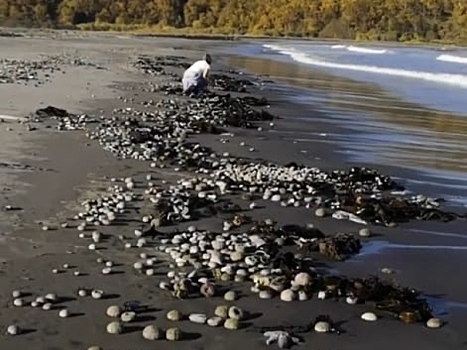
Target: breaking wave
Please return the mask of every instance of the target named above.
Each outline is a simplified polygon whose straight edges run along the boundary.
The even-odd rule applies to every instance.
[[[438,56],[436,59],[440,61],[456,63],[465,64],[467,64],[467,57],[457,56],[445,54]]]
[[[369,65],[349,64],[326,61],[315,57],[312,57],[304,52],[298,51],[292,48],[287,48],[276,45],[264,45],[265,48],[290,56],[295,61],[306,64],[327,68],[346,70],[365,72],[384,75],[414,79],[417,79],[431,82],[459,87],[467,90],[467,75],[457,74],[438,73],[422,71],[415,71]]]

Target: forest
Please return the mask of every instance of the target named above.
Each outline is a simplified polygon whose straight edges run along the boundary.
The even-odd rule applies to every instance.
[[[149,32],[198,33],[305,37],[316,38],[399,41],[440,41],[467,44],[467,0],[0,0],[0,26],[44,27],[57,28],[75,28],[95,30],[119,30],[126,31],[143,30]]]

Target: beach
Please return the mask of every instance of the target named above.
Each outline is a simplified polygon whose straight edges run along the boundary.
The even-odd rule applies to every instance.
[[[236,283],[233,279],[216,282],[221,292],[211,298],[193,297],[179,299],[160,287],[168,272],[176,270],[162,246],[161,238],[198,230],[222,233],[232,213],[219,210],[213,214],[160,226],[142,242],[135,232],[143,231],[158,210],[148,199],[153,190],[178,185],[184,180],[204,175],[220,181],[225,170],[222,166],[230,157],[258,164],[265,161],[284,166],[293,163],[326,171],[363,166],[379,168],[383,174],[393,176],[415,194],[438,196],[438,187],[407,180],[425,179],[417,169],[399,164],[398,160],[377,162],[372,158],[349,157],[350,141],[342,137],[355,133],[344,120],[336,121],[326,117],[326,112],[307,104],[296,103],[291,96],[298,95],[297,89],[310,87],[290,82],[292,75],[304,77],[306,73],[293,74],[290,67],[281,72],[270,61],[223,54],[234,45],[230,42],[164,38],[150,38],[87,32],[31,31],[23,37],[0,37],[0,59],[32,61],[44,60],[34,77],[0,85],[0,115],[4,115],[0,128],[0,251],[2,281],[0,297],[2,302],[0,348],[6,350],[27,347],[37,349],[87,349],[93,346],[114,350],[163,348],[228,350],[243,346],[258,349],[277,347],[266,345],[263,330],[269,328],[286,330],[307,325],[320,315],[329,315],[341,333],[320,334],[312,330],[297,334],[304,342],[292,348],[343,349],[408,349],[414,347],[428,349],[463,349],[467,340],[463,330],[467,308],[467,284],[461,277],[466,255],[465,219],[459,218],[448,222],[412,220],[396,225],[362,224],[315,215],[318,205],[283,205],[262,198],[262,193],[254,193],[246,200],[242,191],[227,193],[206,189],[241,206],[239,211],[254,221],[272,219],[279,225],[313,225],[327,236],[345,232],[360,240],[363,248],[342,261],[314,254],[313,261],[323,274],[342,274],[351,278],[373,276],[421,291],[433,308],[433,315],[445,323],[438,329],[430,329],[422,322],[407,324],[375,308],[372,304],[351,305],[337,298],[321,301],[314,294],[306,301],[283,302],[277,297],[264,301],[250,291],[251,281]],[[173,131],[175,139],[189,142],[183,165],[176,156],[171,160],[169,145],[165,148],[167,164],[147,159],[143,150],[135,160],[133,148],[125,154],[91,135],[109,120],[131,116],[151,124],[154,111],[167,110],[166,119],[171,120],[170,109],[203,119],[203,107],[183,107],[190,99],[170,90],[179,82],[185,66],[200,58],[208,49],[214,58],[213,73],[230,75],[234,79],[247,79],[246,93],[219,89],[214,91],[221,95],[265,97],[268,105],[247,109],[245,127],[211,124],[221,132],[185,131],[194,126],[183,119],[177,125],[183,132]],[[193,313],[212,315],[217,305],[236,305],[248,313],[237,331],[185,321],[175,322],[167,320],[166,313],[174,308],[186,315]],[[91,221],[80,229],[84,201],[101,197],[112,198],[113,194],[129,199],[113,224],[97,226]],[[107,307],[132,301],[146,306],[121,334],[107,334],[106,325],[113,320],[106,315]],[[61,118],[24,118],[47,105],[62,109],[72,114],[91,116],[76,125],[85,130],[56,130]],[[161,340],[151,342],[142,337],[142,328],[151,324],[161,328],[177,327],[185,333],[180,342]],[[185,165],[195,158],[192,142],[205,147],[206,172]],[[53,293],[60,297],[49,311],[29,305],[37,296]],[[250,122],[247,117],[262,109],[276,118]],[[78,290],[104,291],[104,298],[80,297]],[[240,296],[236,302],[225,302],[222,294],[228,290],[236,290]],[[25,306],[13,306],[12,291],[21,290]],[[359,316],[370,311],[380,316],[376,322],[365,322]],[[25,331],[15,336],[5,334],[8,325],[16,325]],[[464,215],[467,210],[454,201],[446,209]],[[163,62],[151,70],[135,64],[141,62]],[[151,260],[153,267],[136,268],[134,263]],[[462,196],[457,184],[453,182],[449,194]],[[96,230],[106,237],[94,243],[91,237]],[[371,237],[358,237],[363,227],[370,228]],[[59,311],[65,308],[71,313],[67,318],[59,318]],[[248,222],[231,232],[248,232]],[[204,103],[216,110],[216,96]],[[108,261],[112,262],[112,273],[102,274]],[[392,121],[391,113],[404,117],[387,107],[385,117]],[[464,162],[461,158],[451,166],[457,171]],[[325,91],[345,84],[330,86],[314,86]],[[352,152],[366,154],[364,147]],[[329,76],[323,75],[321,81],[330,82]],[[282,79],[267,77],[282,74]],[[443,185],[451,182],[441,177]],[[143,130],[136,135],[144,139]]]

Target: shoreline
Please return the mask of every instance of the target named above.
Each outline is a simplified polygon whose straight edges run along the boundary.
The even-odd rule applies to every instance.
[[[141,336],[141,328],[149,323],[156,324],[160,327],[178,326],[192,339],[178,343],[180,348],[231,349],[246,345],[259,348],[267,348],[257,327],[279,327],[278,319],[285,323],[305,324],[320,314],[330,314],[348,332],[338,336],[331,335],[322,337],[311,332],[303,334],[307,344],[365,349],[377,346],[383,349],[402,345],[408,338],[427,349],[443,349],[462,345],[462,339],[444,338],[460,326],[451,323],[437,331],[414,325],[405,325],[384,315],[374,326],[364,324],[358,317],[363,312],[373,308],[369,305],[353,306],[340,302],[316,300],[316,295],[308,302],[283,303],[277,298],[260,301],[248,291],[249,283],[239,284],[215,282],[223,292],[233,287],[243,295],[235,304],[256,316],[245,322],[246,329],[235,332],[187,322],[173,323],[164,320],[166,311],[176,307],[185,313],[196,312],[211,313],[216,304],[223,304],[222,293],[212,299],[198,298],[178,300],[156,285],[165,279],[167,271],[163,257],[153,249],[161,245],[158,237],[147,237],[149,247],[125,249],[119,235],[125,236],[124,242],[135,244],[140,240],[132,236],[132,231],[140,229],[142,216],[154,215],[156,209],[141,199],[151,187],[147,182],[153,182],[156,191],[161,187],[169,189],[164,180],[176,187],[178,178],[190,179],[193,175],[186,171],[175,171],[176,163],[163,168],[151,168],[148,163],[128,159],[119,161],[109,152],[102,151],[96,140],[87,140],[80,130],[59,133],[60,142],[49,145],[58,149],[54,155],[49,148],[43,151],[50,159],[49,164],[58,172],[55,177],[44,176],[45,183],[35,183],[43,190],[31,204],[38,207],[47,188],[59,191],[58,180],[64,181],[63,186],[71,184],[65,169],[85,175],[75,181],[86,187],[87,172],[91,169],[96,173],[97,189],[104,189],[111,183],[124,187],[129,183],[123,179],[131,176],[134,189],[125,189],[122,193],[135,192],[135,200],[130,202],[118,224],[111,227],[99,226],[106,238],[96,244],[103,249],[88,250],[92,228],[85,229],[86,240],[78,238],[77,221],[72,220],[71,228],[62,228],[60,220],[34,227],[27,225],[19,232],[12,233],[11,245],[21,240],[25,243],[17,248],[20,258],[9,261],[2,272],[10,278],[2,287],[2,302],[11,304],[9,296],[14,287],[34,294],[52,292],[49,286],[54,286],[54,293],[71,297],[76,288],[102,288],[106,293],[115,294],[113,299],[98,301],[80,298],[67,302],[62,306],[85,315],[61,321],[56,314],[58,310],[51,313],[27,307],[21,310],[8,306],[1,322],[6,324],[23,312],[31,319],[22,326],[34,328],[36,332],[0,340],[5,350],[34,342],[39,350],[51,347],[77,349],[86,348],[94,343],[105,349],[123,350],[136,344],[143,349],[157,345],[168,349],[171,344],[147,342]],[[190,134],[187,140],[198,142],[216,152],[221,162],[225,152],[254,162],[266,159],[283,164],[293,161],[306,164],[316,164],[316,155],[332,154],[332,146],[316,143],[307,146],[311,154],[301,153],[301,147],[281,141],[267,131],[273,127],[266,121],[250,129],[242,129],[223,126],[229,134]],[[185,59],[175,62],[175,68],[165,66],[162,77],[132,73],[134,79],[118,85],[120,98],[94,100],[94,110],[105,110],[94,114],[114,115],[117,119],[125,116],[125,107],[148,112],[170,106],[166,102],[157,108],[157,101],[174,99],[181,109],[187,99],[170,93],[159,92],[161,85],[171,83],[171,78],[166,76],[167,71],[179,75]],[[259,209],[245,211],[246,215],[253,215],[255,220],[273,218],[281,224],[305,225],[311,222],[330,237],[337,232],[352,232],[356,236],[361,226],[345,221],[314,217],[312,208],[282,208],[279,204],[263,201],[256,193]],[[105,307],[130,300],[136,300],[161,310],[149,313],[145,320],[135,324],[134,331],[118,336],[105,334],[105,325],[112,320],[105,316]],[[227,213],[178,225],[157,228],[158,234],[169,235],[177,227],[184,232],[193,224],[201,230],[222,231],[223,222],[231,216]],[[422,223],[416,222],[396,228],[369,226],[376,240],[379,235],[393,239],[411,240],[407,237],[406,226],[445,226],[431,222]],[[407,256],[399,261],[379,257],[379,263],[366,262],[365,269],[381,275],[381,262],[399,265],[408,262],[407,269],[421,267],[420,262]],[[156,258],[156,276],[147,276],[134,270],[134,263],[152,258]],[[351,275],[361,275],[359,268],[343,262],[336,262],[314,255],[315,261],[342,270],[344,266]],[[293,131],[305,127],[305,123],[292,125],[285,114],[283,119],[274,120],[274,129]],[[96,255],[115,262],[115,274],[101,275],[102,264],[96,263]],[[288,104],[280,106],[272,105],[267,111],[274,115],[293,108]],[[162,57],[170,53],[161,43],[152,53]],[[188,50],[175,53],[191,60],[199,54]],[[407,275],[398,271],[393,277],[408,282]],[[245,206],[238,194],[226,197]],[[20,221],[27,222],[29,212],[18,213]],[[62,220],[72,218],[76,211],[68,209]],[[245,224],[239,229],[232,230],[233,235],[250,226]],[[67,269],[60,268],[65,262],[76,267]],[[97,196],[92,187],[84,195]],[[54,122],[37,123],[39,129]],[[423,279],[411,277],[419,285],[423,285]],[[51,203],[51,213],[62,206],[59,202],[55,208]],[[53,267],[63,271],[58,274],[51,274]],[[72,271],[82,271],[82,276],[73,276]],[[27,175],[29,182],[37,181],[33,175]],[[399,339],[389,338],[395,332],[399,332]],[[25,246],[33,253],[30,258],[25,252]],[[440,268],[432,278],[445,272]],[[108,182],[111,176],[119,177],[113,182]],[[25,202],[28,197],[14,197]],[[50,225],[49,230],[43,230],[43,225]],[[382,347],[381,339],[389,340]],[[268,95],[274,101],[274,95],[268,91]],[[151,117],[149,113],[146,117],[151,124]],[[175,43],[167,42],[168,48]],[[83,343],[83,338],[91,344]]]

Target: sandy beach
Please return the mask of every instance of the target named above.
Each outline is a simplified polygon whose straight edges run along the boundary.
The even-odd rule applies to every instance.
[[[311,253],[313,267],[321,274],[342,274],[351,278],[373,276],[421,291],[433,308],[433,316],[444,323],[439,329],[428,329],[425,320],[409,325],[374,307],[374,303],[348,304],[345,297],[322,300],[310,291],[309,300],[285,302],[278,297],[263,300],[250,291],[252,281],[236,282],[232,278],[214,282],[219,292],[211,298],[195,296],[180,299],[159,287],[170,271],[192,271],[194,267],[178,269],[161,247],[171,245],[162,239],[195,230],[225,233],[249,232],[250,223],[225,231],[225,224],[233,215],[225,210],[200,218],[158,227],[142,240],[136,233],[148,229],[150,220],[158,216],[158,210],[151,200],[151,187],[160,192],[195,176],[216,179],[213,162],[211,173],[181,165],[167,155],[167,163],[132,159],[132,152],[125,158],[106,150],[98,138],[87,137],[107,121],[131,116],[151,123],[150,113],[164,109],[181,110],[195,118],[198,112],[195,105],[182,109],[190,98],[167,92],[181,77],[185,65],[201,57],[208,46],[214,58],[226,43],[167,38],[147,38],[113,34],[66,32],[30,32],[25,37],[0,37],[0,67],[11,66],[44,60],[27,78],[0,84],[0,159],[0,239],[1,278],[0,349],[5,350],[27,348],[42,350],[79,349],[127,350],[132,349],[174,349],[225,350],[247,347],[253,349],[277,348],[277,344],[265,345],[264,329],[284,330],[297,335],[303,341],[292,348],[327,349],[462,349],[467,348],[467,337],[463,331],[467,310],[467,286],[460,269],[467,260],[463,217],[448,222],[411,220],[393,227],[370,223],[366,225],[316,215],[317,205],[283,205],[262,199],[262,194],[252,192],[252,199],[239,190],[225,196],[216,189],[207,192],[239,205],[234,214],[248,216],[253,221],[272,219],[279,225],[313,225],[328,237],[347,232],[360,241],[363,249],[341,262],[315,252]],[[184,142],[197,143],[216,154],[216,163],[233,157],[257,164],[265,161],[282,165],[293,163],[326,171],[364,165],[346,159],[339,144],[330,136],[344,131],[343,127],[318,118],[312,124],[300,117],[320,114],[291,103],[274,85],[251,75],[228,73],[239,68],[224,60],[213,65],[214,73],[255,82],[242,93],[219,89],[213,91],[221,95],[266,97],[269,105],[252,108],[266,111],[278,119],[252,122],[250,129],[212,124],[222,129],[220,133],[189,132],[178,135]],[[200,313],[211,317],[216,307],[223,304],[241,308],[247,314],[236,331],[185,320],[176,322],[167,320],[166,313],[175,308],[185,315]],[[125,204],[112,224],[96,226],[91,219],[82,227],[85,200],[112,197],[115,193]],[[60,119],[26,117],[47,106],[53,106],[77,115],[85,114],[98,120],[81,123],[83,130],[56,130]],[[136,319],[125,325],[123,334],[108,334],[105,327],[114,320],[106,315],[108,306],[136,304],[146,306],[136,312]],[[147,325],[154,325],[164,330],[177,326],[184,334],[179,342],[143,339],[142,332]],[[146,74],[133,63],[142,57],[158,58],[167,63],[159,75]],[[319,315],[328,315],[340,332],[321,333],[303,329]],[[29,306],[39,297],[50,293],[57,295],[50,310]],[[404,178],[411,174],[389,165],[381,167],[384,174]],[[316,136],[306,142],[292,142],[285,135],[298,135],[301,131]],[[78,290],[103,291],[103,297],[80,296]],[[223,295],[227,290],[235,290],[239,296],[236,301],[225,301]],[[373,312],[379,317],[375,323],[360,319],[364,312]],[[17,325],[23,331],[14,336],[6,334],[9,325]],[[21,291],[22,306],[14,306],[13,291]],[[358,236],[364,226],[372,232],[369,238]],[[94,231],[102,232],[102,238],[93,243],[92,237]],[[176,125],[182,130],[189,123],[183,119]],[[112,273],[102,274],[110,260]],[[62,309],[68,310],[68,318],[58,317]],[[423,195],[423,185],[414,189]]]

